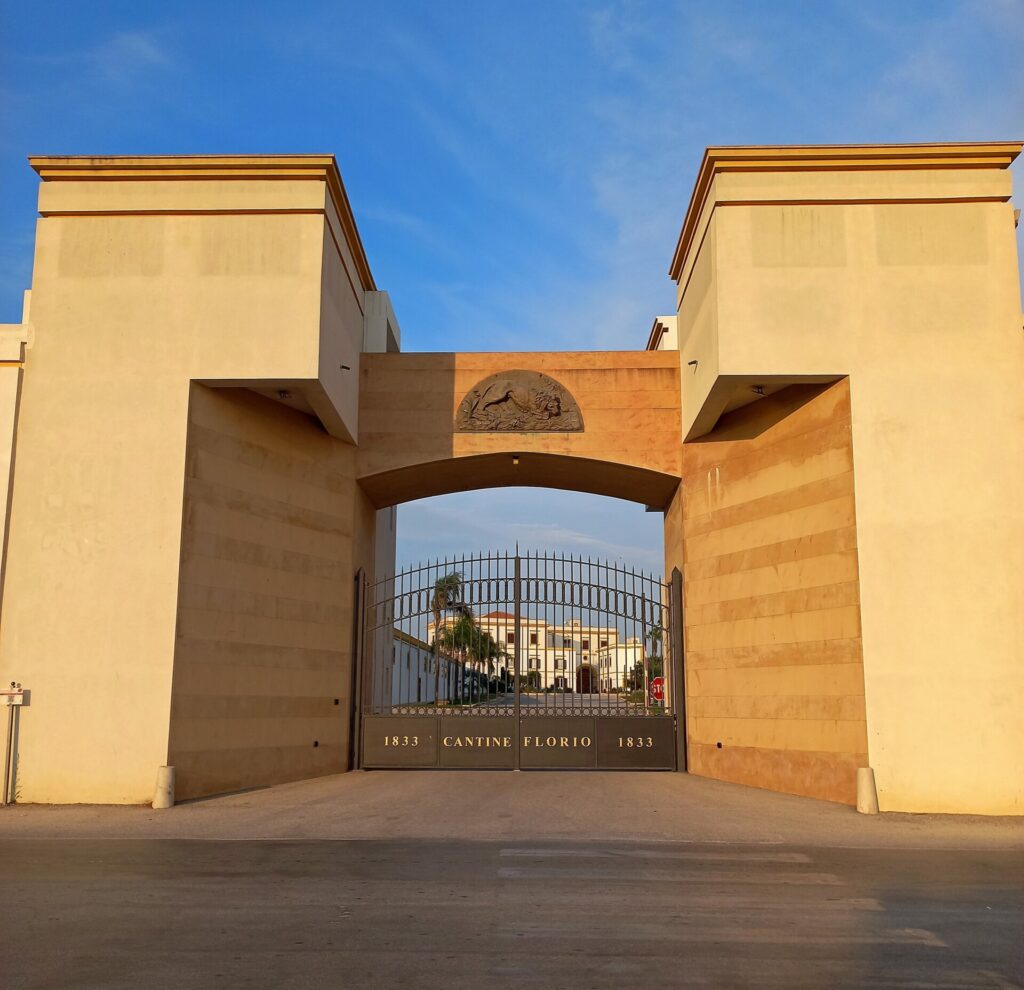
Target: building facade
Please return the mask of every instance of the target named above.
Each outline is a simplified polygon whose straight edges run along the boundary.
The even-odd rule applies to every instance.
[[[521,618],[517,634],[514,614],[496,609],[473,618],[477,626],[501,645],[505,652],[504,666],[510,669],[518,635],[524,680],[528,688],[574,691],[580,693],[611,693],[626,690],[628,681],[648,658],[643,643],[636,637],[624,637],[615,626],[586,625],[581,618],[561,623],[551,623],[541,618]],[[428,625],[428,640],[433,643],[436,629],[432,620]],[[443,620],[442,629],[450,620]]]
[[[432,646],[398,629],[394,629],[390,655],[385,663],[376,663],[370,666],[372,677],[369,700],[373,710],[397,711],[406,705],[430,705],[453,697],[453,685],[459,685],[466,679],[459,662],[443,653],[435,656]]]

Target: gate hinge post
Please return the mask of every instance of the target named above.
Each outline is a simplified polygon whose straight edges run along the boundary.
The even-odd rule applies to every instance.
[[[676,771],[681,772],[688,772],[686,702],[683,620],[682,575],[679,568],[673,568],[670,585],[670,618],[672,662],[672,697],[676,723]]]

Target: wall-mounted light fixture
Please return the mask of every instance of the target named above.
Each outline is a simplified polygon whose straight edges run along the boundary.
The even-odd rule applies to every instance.
[[[760,396],[765,396],[765,390],[763,385],[752,385],[752,391],[756,394]]]
[[[519,456],[517,455],[513,455],[512,460],[513,466],[518,466],[519,464]]]
[[[287,400],[291,398],[291,392],[287,390],[279,390],[277,393],[278,398],[282,400]]]

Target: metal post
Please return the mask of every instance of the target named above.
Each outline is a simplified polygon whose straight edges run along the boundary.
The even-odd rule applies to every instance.
[[[688,769],[687,754],[687,729],[685,696],[686,692],[684,654],[682,583],[682,574],[678,568],[674,568],[671,576],[670,593],[670,620],[672,663],[672,697],[676,723],[676,771],[686,773]]]
[[[521,559],[517,552],[514,561],[514,588],[513,593],[514,615],[514,683],[515,687],[514,702],[514,742],[515,746],[514,759],[514,770],[520,770],[520,722],[521,698]]]
[[[10,779],[14,732],[14,713],[15,709],[13,705],[9,705],[7,727],[5,752],[3,789],[1,805],[5,806],[9,803],[10,791]]]
[[[366,651],[365,634],[366,575],[363,568],[359,568],[355,577],[353,629],[353,665],[350,727],[350,769],[360,769],[362,744],[361,735],[362,707],[364,702],[364,655]]]
[[[650,667],[647,649],[646,598],[641,596],[641,660],[643,668],[643,682],[645,714],[649,714],[650,704]]]

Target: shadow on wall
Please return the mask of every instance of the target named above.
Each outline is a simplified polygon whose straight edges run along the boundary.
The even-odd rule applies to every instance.
[[[854,805],[857,769],[868,765],[859,578],[848,378],[829,385],[795,385],[726,415],[712,433],[683,447],[684,480],[681,518],[674,516],[684,550],[688,733],[692,772],[719,779]]]
[[[723,415],[711,432],[699,438],[687,441],[687,445],[749,440],[756,439],[831,387],[835,383],[819,384],[793,384],[767,397],[757,400]]]
[[[169,764],[176,766],[178,800],[344,771],[349,765],[356,572],[373,573],[376,510],[355,482],[355,447],[328,435],[313,417],[243,389],[217,389],[195,384],[190,396],[177,623],[171,705]]]

